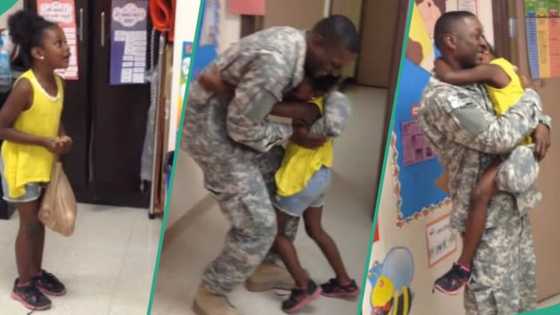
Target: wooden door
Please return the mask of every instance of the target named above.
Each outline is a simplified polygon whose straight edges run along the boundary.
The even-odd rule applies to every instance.
[[[150,98],[149,84],[138,84],[113,86],[109,84],[110,76],[110,70],[111,0],[96,0],[91,9],[92,15],[92,29],[90,42],[91,48],[91,70],[90,99],[92,110],[92,122],[90,142],[90,161],[91,183],[94,187],[96,202],[120,206],[149,207],[149,189],[141,191],[140,166]]]
[[[364,85],[385,88],[389,88],[391,84],[392,61],[394,60],[394,56],[401,52],[393,49],[386,49],[387,46],[393,48],[400,19],[398,17],[407,12],[399,11],[400,1],[390,0],[364,0],[363,4],[361,24],[361,39],[362,49],[358,60],[357,77],[357,82]]]
[[[543,202],[531,214],[537,259],[537,282],[538,296],[540,300],[556,295],[560,293],[560,274],[557,269],[560,261],[560,253],[557,248],[560,241],[560,231],[557,227],[557,222],[560,222],[560,213],[557,208],[560,203],[560,196],[557,182],[560,175],[560,168],[557,167],[557,163],[560,159],[560,146],[555,141],[560,138],[560,130],[554,122],[560,121],[560,108],[556,105],[560,96],[560,78],[533,81],[535,88],[542,98],[545,112],[553,118],[552,136],[553,144],[546,158],[541,164],[538,185],[544,196]],[[518,65],[522,74],[529,78],[528,54],[523,1],[519,0],[511,1],[501,0],[500,12],[508,12],[508,16],[515,22],[514,38],[505,44],[501,43],[500,45],[510,49],[506,55],[510,55],[514,63]],[[497,42],[507,40],[509,32],[501,33],[496,32],[496,37],[502,37]],[[500,24],[507,23],[505,17]]]

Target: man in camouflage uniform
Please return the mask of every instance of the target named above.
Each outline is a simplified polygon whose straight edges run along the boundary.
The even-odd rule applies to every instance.
[[[281,102],[286,93],[300,83],[304,76],[337,75],[341,68],[354,60],[357,52],[358,34],[351,20],[341,16],[334,16],[321,20],[309,33],[288,27],[270,28],[242,39],[223,53],[210,67],[217,69],[222,80],[236,89],[233,97],[205,90],[199,82],[193,82],[186,111],[183,142],[183,146],[203,171],[205,186],[217,200],[231,224],[222,253],[208,266],[204,273],[202,283],[195,298],[194,310],[200,314],[209,315],[233,315],[238,313],[225,296],[237,285],[246,280],[261,263],[270,249],[276,234],[276,220],[270,197],[274,195],[274,174],[281,162],[283,151],[278,145],[289,139],[306,146],[317,146],[314,140],[302,135],[292,135],[292,126],[271,121],[267,117],[275,104]],[[276,269],[268,274],[270,280],[277,280],[280,270]],[[295,234],[296,221],[291,227],[291,236]],[[289,280],[289,275],[284,271],[282,275]],[[271,255],[266,262],[273,261]]]
[[[453,86],[432,78],[424,92],[422,106],[418,112],[419,123],[433,147],[438,153],[443,164],[449,171],[449,190],[453,205],[450,225],[460,232],[464,232],[472,189],[484,171],[497,157],[512,152],[525,137],[532,134],[536,146],[535,153],[538,158],[544,158],[550,144],[550,118],[543,114],[539,97],[535,91],[528,90],[519,102],[501,117],[496,117],[491,103],[483,87],[479,85],[464,87]],[[493,314],[508,315],[536,308],[536,286],[535,275],[536,261],[528,212],[540,200],[540,195],[531,184],[532,174],[523,169],[523,151],[517,151],[517,155],[509,157],[510,167],[505,167],[497,177],[497,183],[500,188],[511,191],[525,189],[514,194],[504,191],[497,193],[488,205],[486,227],[473,262],[471,279],[465,290],[464,303],[467,314],[488,315]],[[482,32],[482,26],[475,16],[466,12],[449,12],[442,16],[436,25],[435,40],[442,53],[442,58],[455,69],[472,68],[486,45]],[[521,165],[511,167],[517,160]],[[512,171],[518,172],[512,176]]]

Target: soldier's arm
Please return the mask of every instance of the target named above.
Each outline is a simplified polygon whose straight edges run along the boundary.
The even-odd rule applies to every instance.
[[[292,66],[283,57],[273,53],[256,55],[249,64],[247,69],[236,88],[234,97],[228,106],[228,110],[226,122],[229,136],[235,141],[241,143],[261,152],[265,152],[290,138],[293,132],[292,126],[270,121],[266,119],[275,104],[281,101],[284,88],[290,84]]]
[[[311,128],[311,134],[327,137],[337,137],[341,135],[348,122],[351,112],[350,100],[342,93],[337,91],[333,91],[325,98],[325,109],[323,117],[314,123]]]
[[[543,117],[540,98],[537,93],[529,89],[519,102],[503,115],[498,117],[474,103],[471,97],[458,93],[452,95],[444,94],[440,97],[436,96],[427,99],[426,102],[439,102],[426,107],[427,111],[423,112],[419,118],[425,124],[429,124],[439,130],[441,134],[469,148],[490,154],[501,154],[510,152],[528,135],[534,131],[537,126],[543,122]]]

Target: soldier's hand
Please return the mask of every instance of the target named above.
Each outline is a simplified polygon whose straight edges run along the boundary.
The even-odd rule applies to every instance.
[[[309,134],[309,128],[304,126],[300,126],[294,125],[294,132],[290,140],[295,143],[303,147],[311,149],[315,149],[323,145],[327,140],[327,138],[321,137],[313,136]]]
[[[551,139],[550,130],[547,126],[543,124],[539,124],[535,130],[532,136],[535,144],[535,157],[540,161],[544,159],[551,145]]]
[[[226,95],[233,94],[235,90],[235,88],[223,81],[217,68],[212,66],[211,68],[207,69],[201,73],[197,79],[200,84],[208,91],[214,92],[220,94]]]

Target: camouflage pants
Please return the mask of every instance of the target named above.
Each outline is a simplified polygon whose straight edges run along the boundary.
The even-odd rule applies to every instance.
[[[533,243],[532,231],[528,216],[513,217],[505,225],[487,229],[484,234],[473,262],[473,269],[472,278],[465,291],[464,302],[467,315],[510,315],[531,310],[536,307],[536,260]]]
[[[204,173],[206,187],[212,194],[218,202],[222,211],[231,223],[231,227],[226,236],[224,247],[221,253],[206,269],[203,276],[203,284],[212,291],[219,294],[226,294],[247,279],[268,254],[267,261],[275,261],[276,255],[269,252],[276,235],[277,228],[276,217],[271,201],[271,197],[275,191],[274,174],[280,165],[283,154],[282,148],[275,148],[269,152],[253,159],[237,159],[233,157],[229,159],[206,159],[209,157],[192,156]],[[294,238],[298,224],[291,224],[289,234]]]

